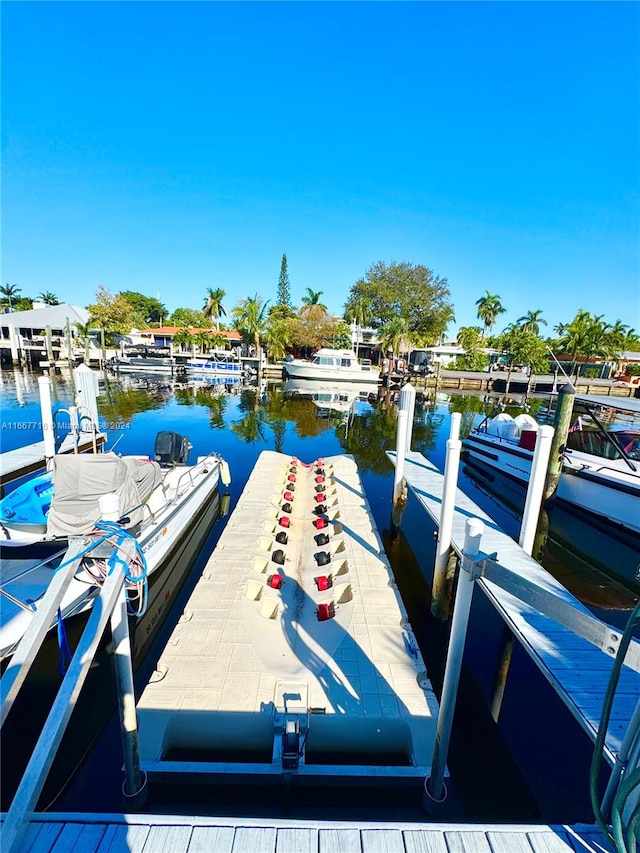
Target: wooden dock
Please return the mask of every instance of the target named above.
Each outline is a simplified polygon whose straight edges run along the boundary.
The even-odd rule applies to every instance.
[[[138,704],[141,764],[149,776],[164,780],[177,773],[229,783],[234,777],[337,781],[374,779],[421,785],[430,768],[438,706],[370,510],[352,456],[332,457],[315,466],[303,466],[282,453],[263,451],[233,513]]]
[[[15,481],[45,468],[45,458],[44,441],[39,441],[1,454],[0,483],[0,490],[4,490],[5,486]],[[74,437],[70,434],[66,436],[57,452],[59,454],[66,454],[76,452],[88,452],[92,450],[94,442],[93,434],[81,433],[77,446]],[[98,448],[102,447],[106,440],[106,434],[98,433],[95,437],[95,441]]]
[[[614,659],[553,620],[485,579],[480,579],[478,583],[532,659],[579,723],[593,741],[596,737],[605,693]],[[466,520],[474,517],[484,521],[485,530],[482,540],[482,551],[486,554],[496,553],[498,562],[581,612],[588,613],[587,609],[538,563],[521,549],[518,544],[469,498],[458,489],[452,535],[452,547],[460,555],[463,546]],[[636,707],[640,693],[640,674],[624,665],[617,690],[606,739],[605,758],[612,765]],[[413,494],[435,522],[439,522],[444,479],[438,469],[419,452],[406,453],[404,476]],[[393,462],[396,454],[388,453]]]
[[[608,853],[609,849],[598,826],[535,825],[522,826],[426,823],[368,823],[214,818],[165,815],[124,815],[45,814],[34,816],[24,841],[24,853],[148,853],[323,853]]]

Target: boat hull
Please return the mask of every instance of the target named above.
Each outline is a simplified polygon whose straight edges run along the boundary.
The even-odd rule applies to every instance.
[[[376,386],[380,380],[377,372],[371,370],[346,368],[330,370],[320,365],[310,363],[292,361],[287,363],[283,367],[283,378],[290,379],[313,380],[332,384],[336,382],[346,382]]]
[[[624,530],[640,537],[640,478],[629,470],[629,475],[617,468],[608,467],[605,459],[597,468],[587,462],[579,452],[569,451],[558,484],[556,498],[600,517]],[[531,471],[533,452],[522,447],[515,441],[487,434],[472,433],[462,444],[469,457],[492,467],[504,474],[524,484],[528,483]]]

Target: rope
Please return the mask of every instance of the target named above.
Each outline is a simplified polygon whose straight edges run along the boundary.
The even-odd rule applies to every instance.
[[[603,833],[618,853],[635,853],[635,841],[632,847],[624,840],[621,820],[621,816],[626,800],[631,792],[640,782],[640,768],[633,771],[619,787],[612,806],[612,832],[607,824],[599,802],[598,787],[598,780],[603,758],[603,754],[611,711],[620,675],[626,654],[633,637],[633,631],[640,622],[640,601],[638,601],[628,620],[614,661],[605,696],[591,764],[589,781],[591,802],[595,817]],[[637,806],[630,820],[629,831],[637,824],[639,808]]]

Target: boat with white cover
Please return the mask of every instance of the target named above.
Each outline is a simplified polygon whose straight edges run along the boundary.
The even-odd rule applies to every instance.
[[[230,481],[228,464],[214,452],[199,458],[193,465],[186,464],[190,447],[188,439],[171,432],[160,432],[155,441],[155,459],[139,456],[121,457],[113,453],[53,456],[51,473],[34,479],[8,495],[0,504],[0,547],[2,554],[0,574],[0,660],[10,656],[27,628],[56,571],[79,550],[87,552],[66,591],[60,607],[62,620],[89,608],[108,569],[107,558],[115,555],[128,563],[131,587],[142,598],[145,578],[161,568],[188,534],[195,519],[213,498],[220,480],[226,484]]]
[[[283,379],[289,379],[320,380],[331,383],[336,382],[349,382],[371,384],[377,384],[379,380],[379,371],[371,365],[369,360],[358,361],[354,351],[346,349],[321,348],[316,352],[311,360],[295,359],[283,363]]]
[[[595,428],[589,429],[577,418],[568,436],[557,491],[557,498],[606,520],[610,524],[640,537],[640,429],[619,425],[606,430],[596,413],[597,407],[604,406],[633,416],[640,415],[640,401],[620,398],[599,398],[577,395],[573,413],[580,411],[590,417]],[[476,459],[525,484],[529,480],[538,427],[537,422],[528,414],[521,414],[514,418],[503,412],[492,418],[485,418],[463,441],[463,447],[471,459]]]

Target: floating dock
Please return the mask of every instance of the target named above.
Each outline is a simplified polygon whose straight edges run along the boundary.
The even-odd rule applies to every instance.
[[[308,466],[279,452],[262,452],[238,503],[160,659],[157,670],[138,702],[141,766],[153,780],[175,781],[176,774],[208,782],[218,779],[226,783],[258,776],[265,781],[391,780],[419,784],[430,774],[438,707],[352,456],[331,457]]]

